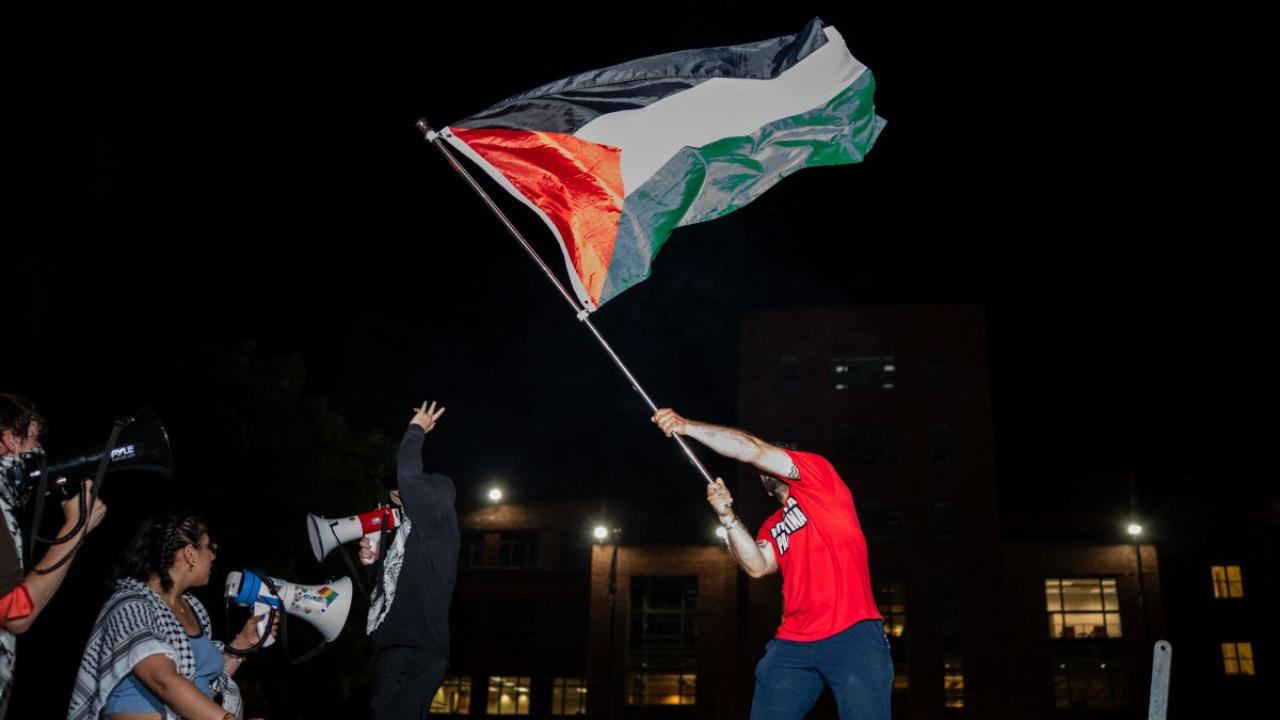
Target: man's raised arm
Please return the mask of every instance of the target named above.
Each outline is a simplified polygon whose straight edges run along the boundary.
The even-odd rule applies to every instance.
[[[669,408],[658,409],[652,419],[667,436],[677,434],[695,439],[721,455],[753,465],[761,471],[785,479],[798,479],[799,473],[791,458],[783,449],[765,442],[757,437],[739,429],[688,420]]]

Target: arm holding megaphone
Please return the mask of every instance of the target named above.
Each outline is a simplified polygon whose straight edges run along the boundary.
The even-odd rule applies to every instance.
[[[248,619],[240,630],[224,649],[224,670],[228,676],[234,676],[248,653],[257,646],[262,638],[261,631],[265,626],[269,617],[273,619],[268,642],[262,643],[264,647],[274,641],[278,634],[280,619],[279,613],[272,614],[268,612]]]
[[[107,506],[100,498],[95,500],[92,494],[93,480],[85,480],[81,486],[80,494],[61,502],[65,522],[59,532],[59,537],[74,534],[68,541],[50,547],[31,572],[26,575],[23,583],[31,600],[32,611],[25,616],[5,622],[2,628],[15,634],[21,634],[28,630],[56,593],[66,576],[70,566],[69,558],[75,554],[79,548],[81,539],[100,524],[106,514]],[[88,512],[87,522],[81,522],[81,503],[86,505]],[[48,567],[55,569],[41,572]]]

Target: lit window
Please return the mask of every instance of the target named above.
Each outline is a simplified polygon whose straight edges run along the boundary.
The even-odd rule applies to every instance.
[[[893,356],[868,356],[866,357],[839,357],[831,359],[831,383],[837,391],[852,389],[893,389],[895,384],[896,366]]]
[[[877,605],[884,622],[884,628],[886,635],[895,638],[904,637],[906,630],[906,608],[904,584],[899,580],[890,580],[877,584],[875,588],[875,596],[877,600]]]
[[[487,714],[492,715],[529,715],[530,677],[526,676],[489,676],[488,688]]]
[[[587,708],[587,688],[584,678],[555,678],[553,682],[552,697],[552,715],[585,715]]]
[[[893,696],[898,703],[905,702],[909,692],[909,672],[907,650],[907,629],[905,587],[901,580],[891,579],[877,583],[874,587],[874,593],[879,611],[883,619],[884,631],[890,642],[891,657],[894,665]]]
[[[1122,637],[1117,586],[1115,578],[1056,578],[1045,580],[1046,603],[1051,637],[1057,639],[1113,639]]]
[[[1240,566],[1212,566],[1211,573],[1213,584],[1214,598],[1238,598],[1243,597],[1243,586]]]
[[[894,665],[894,677],[892,687],[892,696],[900,700],[905,698],[909,691],[909,676],[905,666],[895,662]]]
[[[1224,666],[1225,675],[1255,675],[1252,646],[1248,641],[1238,643],[1221,643]]]
[[[944,691],[944,706],[948,708],[965,708],[964,690],[965,684],[962,660],[956,656],[945,660],[943,677]]]
[[[447,676],[433,698],[429,708],[429,714],[469,714],[471,695],[471,681],[470,677]]]
[[[626,701],[628,705],[694,705],[696,701],[696,674],[669,674],[628,672]]]

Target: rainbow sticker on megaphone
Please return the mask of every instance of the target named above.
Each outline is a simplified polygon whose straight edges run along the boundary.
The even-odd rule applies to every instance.
[[[331,588],[326,586],[319,589],[318,594],[325,599],[326,607],[330,605],[339,597],[339,593]]]

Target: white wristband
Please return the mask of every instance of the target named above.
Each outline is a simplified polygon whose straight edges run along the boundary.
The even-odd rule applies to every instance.
[[[727,522],[722,516],[720,519],[722,526],[727,530],[731,530],[741,524],[735,514],[730,514]]]

